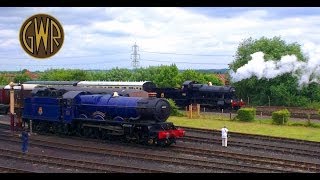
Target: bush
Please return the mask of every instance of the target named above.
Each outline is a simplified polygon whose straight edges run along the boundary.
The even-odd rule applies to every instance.
[[[278,111],[272,112],[272,119],[274,124],[282,124],[287,123],[289,118],[291,114],[290,113],[287,109],[282,109],[284,110],[280,110]]]
[[[254,108],[242,108],[238,110],[237,113],[237,119],[239,119],[241,121],[253,121],[255,119],[256,113],[256,109]]]
[[[183,113],[181,113],[178,109],[177,105],[175,103],[172,99],[167,99],[170,105],[171,109],[171,114],[169,115],[174,116],[180,116],[178,117],[184,116]]]

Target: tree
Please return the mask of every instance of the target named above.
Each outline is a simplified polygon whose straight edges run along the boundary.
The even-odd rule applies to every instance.
[[[242,80],[233,84],[236,88],[239,97],[245,99],[250,98],[250,105],[269,105],[269,98],[271,101],[271,105],[300,106],[305,106],[308,101],[309,97],[298,89],[298,79],[294,77],[289,73],[279,76],[272,79],[260,79],[260,80],[256,77],[252,77],[248,79]],[[246,39],[239,45],[237,50],[236,55],[234,62],[230,64],[230,68],[234,71],[246,64],[251,60],[251,54],[261,51],[264,53],[264,59],[277,61],[281,59],[282,56],[289,55],[296,55],[299,61],[306,61],[307,59],[303,53],[299,44],[297,43],[287,43],[279,37],[275,37],[271,38],[262,37],[261,39],[255,40],[251,38]],[[313,98],[318,97],[316,93]]]
[[[152,78],[154,79],[152,81],[159,87],[179,87],[182,85],[180,84],[179,83],[179,76],[178,78],[179,71],[176,65],[175,64],[169,65],[171,66],[162,65],[155,69],[155,71]]]
[[[32,79],[26,74],[24,73],[20,73],[18,74],[14,77],[14,82],[19,83],[23,83]]]
[[[211,81],[212,85],[222,85],[222,83],[215,75],[211,74],[201,73],[194,70],[186,70],[179,74],[180,77],[178,78],[180,79],[179,84],[181,84],[186,81],[188,80],[192,80],[196,81],[200,83],[206,84]]]
[[[230,64],[230,68],[234,71],[235,71],[242,66],[248,63],[251,59],[250,55],[256,52],[261,51],[265,54],[265,59],[280,60],[282,56],[287,55],[296,55],[299,60],[304,62],[306,61],[306,57],[304,56],[302,52],[301,47],[298,43],[294,43],[288,44],[283,40],[279,37],[274,37],[270,39],[270,38],[263,37],[257,40],[253,40],[250,36],[250,38],[246,39],[242,42],[239,45],[236,53],[236,57],[234,62]]]
[[[5,74],[0,74],[0,85],[5,85],[9,84],[9,80],[3,75]]]
[[[52,70],[48,70],[41,74],[39,78],[41,80],[60,81],[77,81],[86,80],[90,78],[89,74],[86,71],[77,69],[73,70],[67,69],[50,69]]]

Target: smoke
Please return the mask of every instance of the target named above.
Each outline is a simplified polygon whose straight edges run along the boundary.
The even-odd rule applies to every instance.
[[[290,55],[282,56],[280,60],[276,61],[271,60],[265,61],[263,52],[257,52],[251,55],[251,59],[248,63],[241,67],[235,72],[231,70],[230,73],[232,81],[236,82],[256,76],[259,79],[271,79],[282,75],[286,73],[290,73],[294,76],[298,78],[299,87],[315,82],[320,83],[320,47],[318,47],[312,43],[305,43],[302,49],[307,57],[308,61],[306,62],[299,61],[295,55]]]

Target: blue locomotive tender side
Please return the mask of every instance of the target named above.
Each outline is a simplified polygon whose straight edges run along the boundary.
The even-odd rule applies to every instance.
[[[41,97],[37,98],[26,98],[24,102],[23,117],[26,118],[35,119],[39,119],[49,121],[54,121],[58,122],[62,120],[61,102],[60,99],[52,98]]]

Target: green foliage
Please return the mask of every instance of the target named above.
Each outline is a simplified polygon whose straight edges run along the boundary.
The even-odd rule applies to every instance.
[[[153,79],[152,81],[159,87],[178,87],[181,85],[179,84],[178,83],[179,81],[178,77],[179,71],[176,65],[174,64],[173,64],[169,66],[161,66],[157,68],[156,67],[156,72],[153,77],[148,77]]]
[[[290,113],[287,109],[282,109],[284,110],[280,110],[278,111],[272,112],[272,119],[274,124],[281,124],[279,125],[287,123],[289,118],[291,114]]]
[[[173,116],[177,116],[181,117],[184,116],[183,113],[181,113],[175,103],[172,99],[167,99],[170,105],[171,109],[171,114],[169,115]]]
[[[32,79],[26,74],[24,73],[20,73],[18,74],[14,77],[14,82],[19,83],[23,83]]]
[[[108,81],[129,81],[131,80],[132,72],[130,70],[122,68],[114,68],[112,69],[105,74],[105,78],[104,79]]]
[[[317,102],[316,101],[308,103],[305,107],[309,109],[320,109],[320,102]]]
[[[257,77],[253,77],[234,83],[238,97],[248,100],[249,98],[249,105],[264,105],[279,106],[304,106],[304,107],[313,102],[320,102],[320,86],[314,83],[313,85],[299,89],[298,86],[298,81],[297,77],[293,76],[289,73],[287,73],[272,79],[262,79],[258,80]],[[303,54],[300,45],[296,43],[287,44],[287,43],[279,37],[270,38],[262,37],[262,38],[255,40],[251,38],[247,39],[240,43],[236,53],[236,57],[234,61],[230,66],[231,69],[236,72],[237,69],[248,63],[251,59],[250,55],[261,50],[265,55],[265,59],[268,61],[279,61],[283,55],[296,55],[299,61],[306,61],[306,58]]]
[[[196,81],[200,83],[206,84],[211,81],[212,85],[222,85],[222,82],[215,76],[217,75],[210,74],[206,74],[198,72],[194,70],[186,70],[179,74],[180,77],[178,78],[180,79],[179,83],[180,85],[184,82],[188,80],[192,80]]]
[[[175,64],[170,65],[152,66],[146,68],[140,68],[133,70],[122,68],[114,68],[108,71],[103,72],[99,71],[99,72],[90,71],[90,72],[82,70],[53,69],[46,71],[40,75],[40,80],[46,80],[69,81],[85,80],[96,81],[151,81],[155,83],[159,87],[180,87],[183,82],[187,80],[194,80],[203,83],[207,83],[210,81],[214,85],[221,85],[221,81],[213,74],[202,73],[191,70],[187,70],[179,73],[179,70]]]
[[[237,116],[235,117],[241,121],[245,121],[249,122],[250,121],[254,121],[256,114],[256,109],[254,108],[242,108],[237,111]]]
[[[250,38],[246,39],[242,42],[240,44],[237,49],[235,62],[234,62],[230,65],[231,69],[235,71],[235,70],[239,68],[245,64],[251,59],[250,55],[256,52],[261,51],[265,54],[265,59],[276,60],[280,60],[282,56],[287,55],[296,55],[298,59],[302,61],[306,61],[306,59],[303,54],[300,46],[298,43],[294,43],[288,44],[283,40],[282,41],[281,37],[277,37],[269,38],[263,37],[257,40],[255,40],[250,37]]]
[[[87,72],[83,70],[79,70],[77,69],[73,70],[69,69],[54,69],[50,70],[44,72],[46,73],[41,74],[39,78],[41,80],[60,81],[80,81],[89,79],[89,76]]]
[[[9,84],[9,80],[2,74],[0,74],[0,85],[5,85]]]

